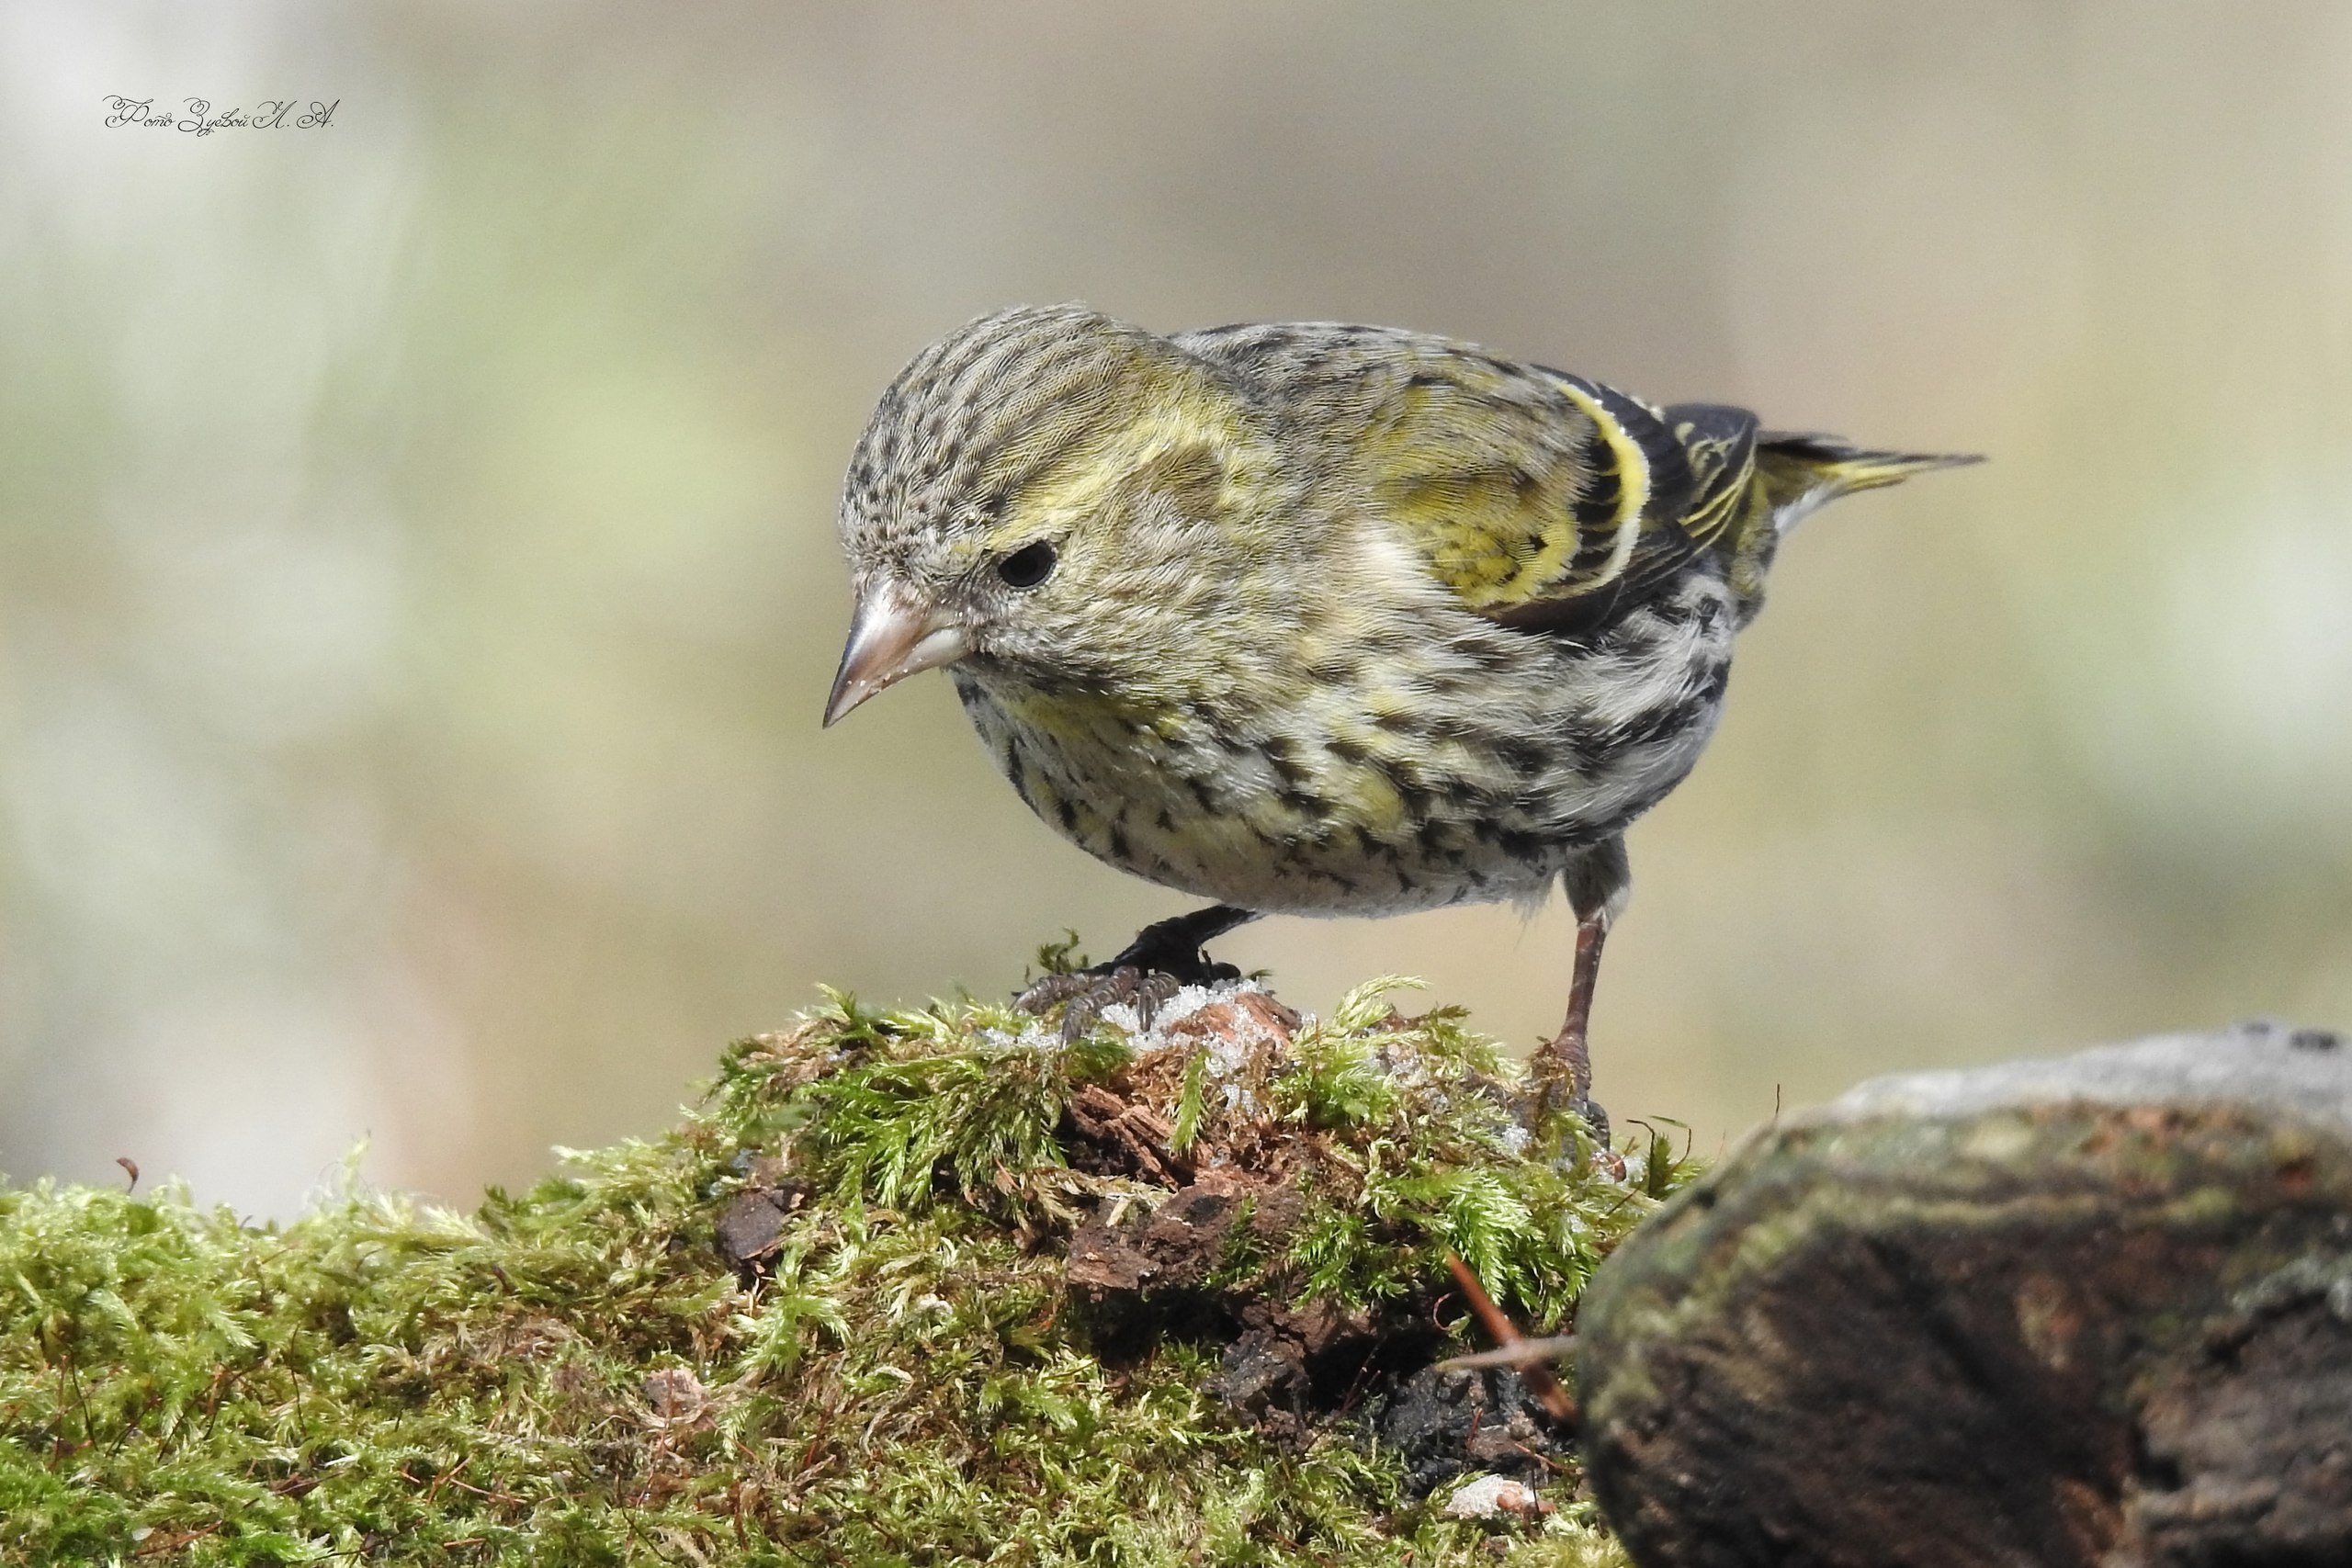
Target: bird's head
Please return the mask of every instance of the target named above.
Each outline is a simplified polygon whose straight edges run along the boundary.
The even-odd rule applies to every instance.
[[[1077,305],[1007,310],[970,323],[926,349],[891,383],[856,446],[844,488],[839,525],[857,597],[854,619],[824,716],[827,725],[907,675],[953,663],[1045,688],[1110,689],[1181,651],[1187,612],[1214,583],[1229,531],[1216,525],[1236,468],[1254,446],[1247,404],[1200,361],[1166,340]]]

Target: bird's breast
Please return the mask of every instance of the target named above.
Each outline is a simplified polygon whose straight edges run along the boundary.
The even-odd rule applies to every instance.
[[[1537,895],[1579,848],[1617,831],[1687,774],[1716,721],[1728,672],[1733,615],[1721,581],[1702,576],[1579,646],[1481,624],[1400,638],[1394,631],[1348,646],[1325,641],[1271,680],[1204,682],[1192,692],[1064,691],[958,669],[958,693],[981,738],[1021,797],[1043,820],[1102,861],[1165,886],[1250,908],[1290,913],[1374,914]]]

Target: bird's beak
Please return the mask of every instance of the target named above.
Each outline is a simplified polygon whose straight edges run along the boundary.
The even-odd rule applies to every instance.
[[[970,651],[970,642],[961,623],[950,615],[929,606],[892,581],[877,582],[860,601],[822,720],[827,728],[876,694],[910,675],[955,661]]]

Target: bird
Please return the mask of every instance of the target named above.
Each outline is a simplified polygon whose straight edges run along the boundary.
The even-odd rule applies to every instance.
[[[1230,975],[1204,953],[1210,941],[1261,915],[1380,916],[1487,900],[1539,907],[1558,884],[1577,920],[1565,1021],[1531,1058],[1534,1116],[1566,1109],[1606,1129],[1590,1092],[1589,1017],[1602,948],[1631,891],[1624,830],[1690,773],[1723,712],[1736,632],[1757,615],[1781,540],[1823,503],[1977,457],[1869,450],[1831,435],[1766,432],[1749,411],[1713,403],[1653,404],[1601,382],[1412,330],[1327,322],[1233,324],[1164,335],[1073,303],[1008,308],[970,321],[924,348],[888,386],[850,457],[837,521],[856,603],[823,720],[827,726],[913,673],[943,668],[995,763],[1037,818],[1102,862],[1213,904],[1148,927],[1091,979]]]

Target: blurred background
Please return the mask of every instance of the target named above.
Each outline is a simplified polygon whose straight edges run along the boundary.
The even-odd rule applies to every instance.
[[[1633,832],[1637,896],[1612,944],[1595,1021],[1600,1098],[1618,1117],[1678,1117],[1708,1152],[1748,1123],[1876,1072],[2045,1051],[2261,1013],[2352,1024],[2352,9],[2339,5],[1837,4],[472,6],[306,0],[196,7],[62,1],[0,7],[0,1171],[119,1182],[118,1155],[251,1213],[288,1215],[363,1136],[368,1179],[461,1201],[547,1168],[549,1148],[659,1130],[727,1039],[786,1022],[824,980],[879,1001],[1012,989],[1036,943],[1073,926],[1098,957],[1184,901],[1099,866],[1026,816],[933,676],[819,732],[848,604],[831,524],[844,459],[880,389],[922,344],[990,307],[1078,297],[1159,330],[1246,319],[1359,319],[1459,334],[1666,400],[1743,401],[1778,424],[1995,460],[1834,508],[1783,552],[1769,611],[1745,639],[1727,723],[1695,777]],[[1559,906],[1530,922],[1501,908],[1377,922],[1272,919],[1222,945],[1311,1010],[1370,974],[1413,972],[1515,1046],[1555,1027],[1572,929]],[[107,95],[236,107],[276,96],[338,103],[327,129],[193,134],[103,125]]]

